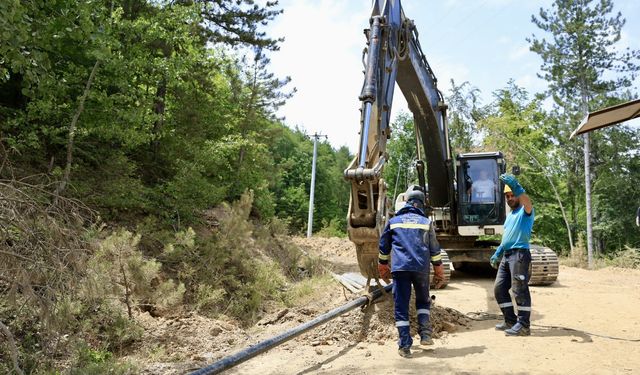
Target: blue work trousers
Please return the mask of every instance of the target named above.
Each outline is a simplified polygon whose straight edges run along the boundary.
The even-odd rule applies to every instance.
[[[419,327],[419,331],[421,338],[426,337],[430,337],[432,332],[429,320],[430,314],[429,281],[429,272],[419,272],[399,271],[392,273],[393,281],[393,292],[395,307],[394,313],[396,325],[399,335],[399,348],[406,348],[411,347],[413,342],[410,332],[409,306],[412,286],[415,291],[416,298],[415,298],[417,318]]]
[[[518,322],[525,327],[530,327],[531,299],[528,283],[530,277],[529,272],[529,268],[531,261],[531,254],[529,249],[512,249],[506,251],[499,265],[494,287],[494,292],[496,300],[504,316],[505,322],[512,324]],[[517,310],[517,317],[514,311],[514,307],[508,289],[512,289],[515,298]]]

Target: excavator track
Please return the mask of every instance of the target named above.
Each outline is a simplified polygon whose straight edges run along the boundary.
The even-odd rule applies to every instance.
[[[446,287],[450,281],[451,277],[452,267],[452,263],[449,258],[447,252],[441,249],[441,252],[442,260],[444,268],[445,280],[444,284],[442,288]],[[430,287],[433,288],[434,286],[433,280],[434,274],[433,266],[431,266],[430,269]]]
[[[557,279],[559,270],[558,258],[555,252],[549,248],[537,245],[531,245],[530,250],[532,259],[529,272],[530,276],[529,285],[535,286],[550,285],[554,283]]]

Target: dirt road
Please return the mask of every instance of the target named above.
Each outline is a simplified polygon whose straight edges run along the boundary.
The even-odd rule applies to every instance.
[[[372,319],[362,319],[354,315],[312,335],[304,336],[248,361],[228,372],[232,374],[411,374],[415,373],[498,374],[640,374],[640,342],[617,340],[594,335],[603,335],[636,340],[640,339],[640,271],[610,268],[593,271],[561,266],[558,282],[551,287],[532,287],[533,312],[532,317],[532,335],[528,337],[505,337],[503,333],[494,330],[495,320],[473,321],[466,327],[437,340],[432,349],[424,350],[417,346],[413,347],[413,359],[404,359],[398,356],[395,336],[381,335],[379,328],[368,330],[368,339],[341,340],[340,330],[363,330],[362,324],[371,324]],[[493,298],[493,281],[490,274],[464,274],[456,272],[450,285],[444,290],[435,292],[438,304],[464,312],[500,313]],[[309,251],[325,254],[340,272],[356,270],[355,255],[348,241],[333,239],[313,242],[300,241]],[[313,311],[322,306],[329,307],[345,302],[341,292],[331,294],[312,303]],[[281,328],[275,323],[255,335],[262,336]],[[374,314],[390,314],[380,308],[391,305],[382,303]],[[559,327],[576,329],[571,331]]]

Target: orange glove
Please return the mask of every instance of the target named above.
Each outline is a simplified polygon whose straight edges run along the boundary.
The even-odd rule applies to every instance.
[[[380,278],[381,279],[387,283],[389,283],[391,276],[391,272],[390,268],[388,264],[378,264],[378,270]]]
[[[434,266],[434,279],[433,277],[434,288],[437,289],[444,287],[445,283],[445,279],[444,268],[443,264],[439,264],[441,265]]]

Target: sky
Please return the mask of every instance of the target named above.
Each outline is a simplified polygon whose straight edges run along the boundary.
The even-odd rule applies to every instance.
[[[308,134],[326,134],[331,145],[337,148],[346,145],[353,152],[357,149],[361,103],[358,98],[364,78],[363,74],[362,55],[366,40],[362,30],[368,27],[371,8],[371,0],[280,0],[279,5],[285,11],[264,29],[270,37],[284,37],[280,50],[271,54],[271,71],[280,77],[291,76],[290,88],[295,87],[298,91],[278,112],[288,126],[304,128]],[[517,0],[404,0],[402,4],[406,16],[415,21],[423,51],[438,80],[438,88],[447,96],[453,79],[457,85],[466,81],[480,90],[483,104],[491,103],[493,91],[505,87],[510,78],[531,93],[543,92],[547,84],[537,77],[542,60],[530,50],[526,37],[549,37],[531,22],[532,15],[538,15],[540,8],[550,9],[552,0],[527,1]],[[619,48],[640,49],[640,0],[614,0],[614,12],[620,11],[627,22],[623,28]],[[400,91],[396,87],[392,109],[392,119],[401,111],[408,112],[407,105]]]

